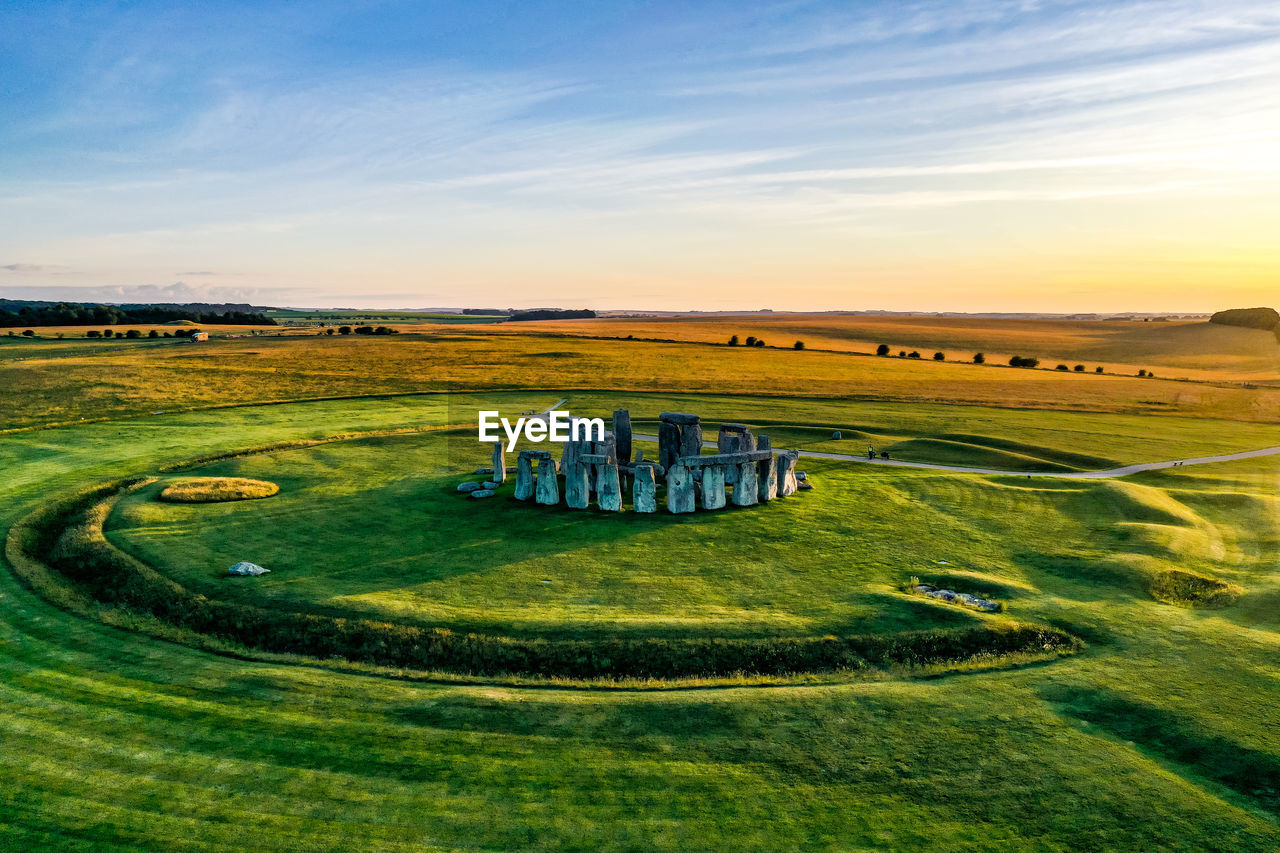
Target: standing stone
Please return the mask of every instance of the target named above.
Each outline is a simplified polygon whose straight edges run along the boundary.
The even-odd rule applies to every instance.
[[[622,510],[622,497],[618,465],[614,464],[597,465],[597,502],[600,509],[607,511],[618,512]]]
[[[771,438],[767,435],[760,435],[758,439],[755,449],[762,451],[771,450]]]
[[[680,456],[696,456],[701,454],[703,439],[701,424],[696,422],[681,426]]]
[[[659,423],[659,463],[665,468],[669,468],[676,462],[680,455],[681,435],[681,430],[678,425],[664,420]]]
[[[757,494],[760,502],[768,502],[777,497],[777,470],[775,457],[771,455],[757,463]]]
[[[505,480],[506,473],[505,454],[505,449],[501,441],[494,443],[492,454],[492,464],[493,472],[491,477],[492,481],[498,484],[502,484]]]
[[[778,463],[778,497],[786,497],[794,494],[798,488],[795,472],[795,466],[798,459],[798,450],[784,450],[777,455]]]
[[[623,409],[614,412],[612,422],[616,444],[617,460],[627,460],[631,458],[632,450],[632,428],[629,410]]]
[[[734,453],[742,449],[741,444],[741,434],[734,426],[722,425],[717,436],[717,452],[721,454]],[[737,466],[730,466],[725,473],[725,483],[733,486],[737,481]]]
[[[657,508],[656,499],[656,485],[654,467],[650,465],[642,465],[636,464],[633,473],[633,504],[635,512],[649,513],[656,512]]]
[[[746,462],[735,466],[737,470],[737,479],[733,491],[733,502],[735,506],[749,506],[757,504],[759,500],[758,463],[754,462]]]
[[[712,465],[704,468],[702,480],[702,505],[705,510],[716,510],[724,507],[726,503],[725,480],[725,465]]]
[[[666,482],[667,493],[666,497],[668,511],[677,514],[694,512],[696,508],[694,485],[690,469],[681,465],[673,465],[667,469]]]
[[[533,497],[535,489],[532,461],[525,450],[518,455],[514,497],[518,500],[526,501]]]
[[[559,501],[559,491],[555,461],[548,456],[539,460],[536,487],[536,503],[544,505],[556,505]]]
[[[736,429],[728,425],[720,425],[719,432],[717,438],[717,445],[718,453],[723,454],[738,452],[740,448],[741,433]]]
[[[588,466],[574,459],[563,466],[565,482],[564,486],[566,506],[577,509],[584,509],[588,507],[589,499]]]

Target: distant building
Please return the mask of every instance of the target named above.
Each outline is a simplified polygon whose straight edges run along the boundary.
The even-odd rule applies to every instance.
[[[190,338],[191,342],[198,342],[207,341],[209,337],[208,333],[203,331],[196,331],[191,333]]]

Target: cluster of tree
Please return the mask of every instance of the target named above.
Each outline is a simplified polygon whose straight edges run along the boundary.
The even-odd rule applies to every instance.
[[[365,335],[384,335],[399,334],[397,330],[384,326],[379,326],[375,327],[366,325],[354,327],[348,326],[342,326],[338,328],[339,334],[344,335],[356,334]],[[327,334],[332,334],[331,328]]]
[[[176,627],[266,651],[327,658],[333,656],[385,666],[440,670],[478,675],[518,674],[566,678],[665,678],[716,677],[744,673],[781,675],[795,673],[955,663],[980,657],[1071,652],[1083,647],[1077,638],[1051,627],[1013,623],[887,634],[790,638],[770,637],[628,637],[606,634],[576,639],[505,637],[318,614],[299,613],[217,600],[198,595],[112,546],[102,535],[100,502],[115,490],[107,487],[49,512],[19,538],[35,547],[32,557],[51,565],[99,601],[153,616]]]
[[[1037,367],[1040,363],[1038,358],[1020,356],[1016,355],[1011,357],[1008,363],[1011,367],[1033,368]]]
[[[1259,307],[1260,308],[1232,309],[1217,312],[1211,316],[1209,322],[1215,324],[1226,325],[1271,331],[1275,330],[1280,337],[1280,313],[1273,308]]]
[[[130,329],[124,332],[110,329],[100,330],[92,329],[86,332],[86,337],[92,339],[140,339],[143,335],[138,329]],[[150,339],[165,338],[171,338],[175,336],[173,332],[169,331],[160,332],[152,329],[145,336]],[[179,332],[177,336],[185,338],[199,331],[198,329],[185,329]]]
[[[504,315],[508,315],[514,312],[510,309],[482,309],[469,308],[461,310],[463,315],[497,316]]]
[[[748,347],[763,347],[766,345],[764,341],[753,336],[748,336],[745,340],[744,345]],[[732,335],[728,342],[728,346],[738,346],[740,343],[738,335]],[[797,341],[795,348],[800,349],[804,348],[803,342]]]
[[[219,313],[215,311],[196,311],[174,305],[124,305],[112,306],[62,302],[44,305],[24,304],[14,312],[0,303],[0,327],[35,326],[99,326],[125,324],[156,324],[183,320],[206,324],[241,325],[276,325],[275,321],[264,314],[230,310]]]
[[[593,310],[587,309],[568,310],[552,309],[540,309],[528,311],[510,313],[507,320],[514,321],[526,321],[595,318],[596,314]]]

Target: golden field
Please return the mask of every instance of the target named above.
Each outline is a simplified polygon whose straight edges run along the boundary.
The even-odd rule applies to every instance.
[[[0,348],[0,387],[25,404],[2,413],[0,430],[152,412],[267,401],[454,390],[500,390],[520,388],[678,391],[986,405],[1031,409],[1185,415],[1280,423],[1280,387],[1247,387],[1238,382],[1179,381],[950,362],[887,358],[816,349],[818,339],[808,334],[806,350],[730,347],[705,343],[599,339],[579,336],[602,328],[633,329],[638,338],[649,329],[665,336],[714,333],[719,320],[707,325],[678,321],[643,328],[599,321],[517,327],[418,327],[421,331],[388,337],[295,335],[220,339],[201,344],[169,341],[6,340]],[[1182,354],[1208,362],[1221,354]],[[777,341],[780,328],[768,334]]]
[[[969,361],[975,352],[983,352],[989,362],[1006,363],[1011,355],[1037,356],[1044,366],[1084,363],[1090,371],[1100,364],[1110,372],[1135,374],[1144,368],[1162,377],[1260,382],[1280,380],[1280,346],[1270,332],[1210,324],[1204,321],[1090,321],[841,315],[747,314],[733,316],[649,318],[612,317],[600,319],[500,324],[487,331],[648,338],[723,343],[736,333],[742,341],[749,335],[764,339],[771,346],[788,347],[803,339],[807,348],[873,354],[878,344],[888,344],[893,352],[917,350],[927,359],[936,351],[945,351],[948,360]]]

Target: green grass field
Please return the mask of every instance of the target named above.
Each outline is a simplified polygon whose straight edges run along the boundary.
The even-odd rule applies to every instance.
[[[199,591],[255,604],[538,635],[652,634],[787,635],[964,624],[990,618],[897,593],[908,575],[1006,599],[1010,616],[1056,626],[1086,640],[1084,653],[1032,665],[763,686],[618,689],[434,681],[355,672],[299,660],[213,654],[62,611],[25,585],[7,563],[0,581],[0,848],[125,849],[336,849],[1089,849],[1274,850],[1280,843],[1280,734],[1272,720],[1278,690],[1280,458],[1145,473],[1118,481],[1075,482],[924,472],[805,460],[815,490],[762,508],[676,518],[578,514],[497,500],[469,503],[452,489],[488,458],[467,434],[422,431],[473,420],[478,408],[537,412],[566,395],[572,412],[591,415],[629,404],[642,431],[662,409],[697,410],[707,421],[746,420],[784,446],[858,453],[870,441],[905,459],[1043,469],[1084,469],[1280,444],[1273,421],[1196,416],[1218,411],[1185,404],[1157,418],[1066,378],[1083,411],[1043,410],[1010,393],[1004,407],[822,396],[779,399],[772,390],[797,367],[789,352],[758,353],[766,395],[674,394],[645,388],[532,390],[552,369],[516,371],[508,389],[151,413],[172,380],[201,406],[255,402],[218,378],[245,371],[245,346],[261,347],[277,368],[294,362],[270,396],[344,392],[358,381],[412,384],[472,357],[476,376],[489,369],[469,340],[431,365],[413,366],[413,354],[447,340],[390,350],[382,380],[360,364],[315,363],[315,346],[287,339],[198,350],[171,365],[171,351],[68,357],[56,382],[54,364],[5,361],[17,395],[8,423],[26,425],[94,414],[73,389],[101,386],[102,420],[0,435],[0,528],[89,484],[153,474],[162,481],[123,500],[107,523],[110,539]],[[168,477],[238,475],[279,483],[281,494],[261,501],[180,506],[152,500]],[[1237,601],[1211,608],[1168,605],[1152,598],[1152,582],[1177,569],[1241,588]],[[183,467],[171,467],[235,449],[371,433],[382,434]],[[573,351],[582,376],[618,369],[604,349],[554,340],[543,352]],[[240,558],[273,568],[264,578],[230,581],[217,575]],[[931,364],[894,366],[903,378],[947,383]]]

